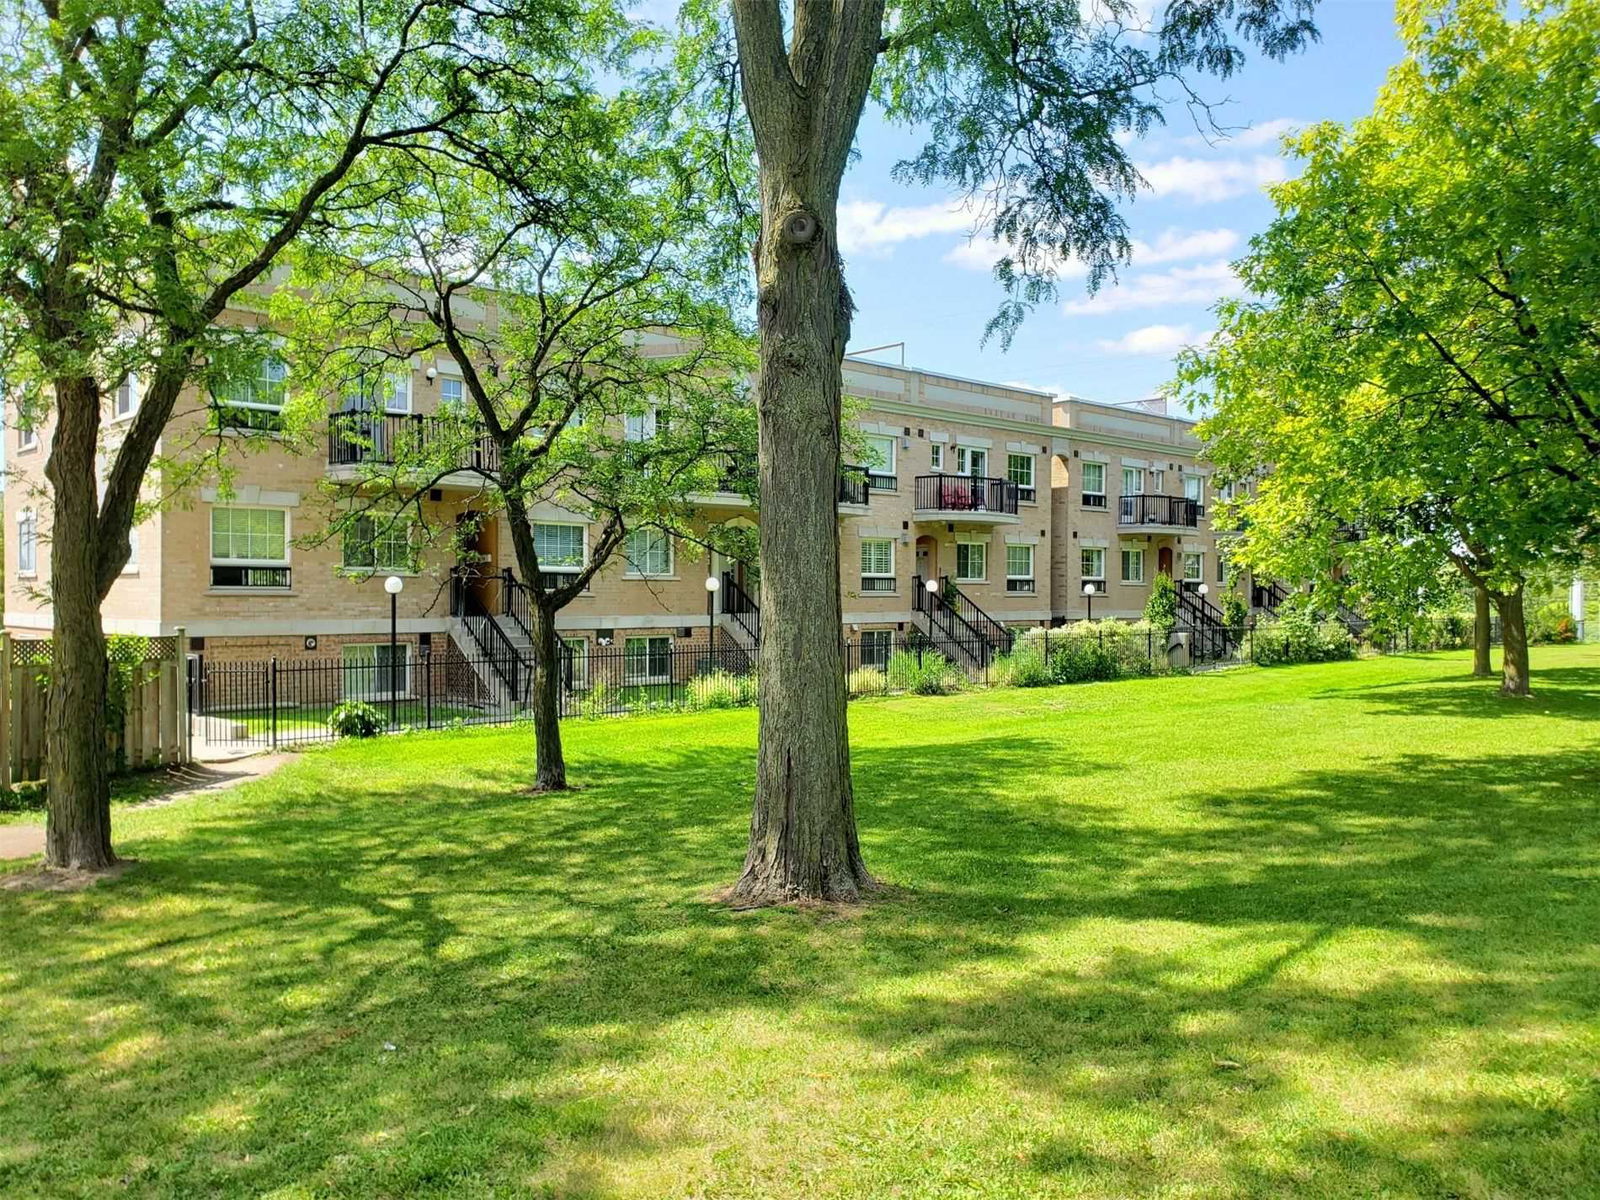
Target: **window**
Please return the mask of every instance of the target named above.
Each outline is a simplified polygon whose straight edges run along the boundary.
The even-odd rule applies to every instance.
[[[411,410],[411,376],[409,368],[384,372],[376,370],[364,373],[350,382],[343,395],[341,408],[345,412],[382,412],[390,414],[408,414]]]
[[[671,678],[671,638],[664,636],[630,637],[625,640],[624,655],[624,682],[628,684],[644,684],[670,682]]]
[[[288,513],[281,509],[214,507],[211,511],[211,583],[213,588],[288,588],[290,584],[287,537]]]
[[[18,572],[22,575],[35,575],[37,571],[37,517],[31,509],[26,509],[18,514]]]
[[[562,638],[562,659],[564,684],[569,691],[585,691],[589,685],[589,655],[587,638]]]
[[[1006,589],[1008,593],[1031,594],[1035,592],[1034,567],[1034,546],[1026,544],[1007,544],[1006,549]]]
[[[861,542],[861,592],[894,592],[896,585],[894,570],[894,543],[892,539],[882,538],[863,538]]]
[[[885,668],[893,651],[894,631],[885,629],[861,631],[859,646],[859,665],[868,667]]]
[[[1106,508],[1105,482],[1106,470],[1105,464],[1097,462],[1084,462],[1081,467],[1082,477],[1082,493],[1081,500],[1084,507]]]
[[[673,557],[671,539],[660,530],[645,528],[632,531],[626,536],[625,557],[628,569],[625,574],[647,577],[671,576],[673,569]]]
[[[1183,478],[1183,493],[1185,498],[1196,503],[1200,503],[1202,499],[1202,479],[1199,475],[1185,474]]]
[[[383,385],[384,412],[394,414],[405,414],[411,412],[411,374],[409,370],[392,373],[387,377]]]
[[[357,519],[344,533],[342,564],[346,569],[360,571],[388,571],[411,572],[416,570],[416,558],[412,542],[412,528],[409,522],[386,517],[364,517]]]
[[[279,357],[268,355],[259,361],[250,375],[229,383],[213,394],[221,428],[248,430],[277,430],[282,428],[282,409],[286,392],[287,366]]]
[[[1234,500],[1236,490],[1235,485],[1231,482],[1224,482],[1217,488],[1218,494],[1218,499],[1225,502]]]
[[[955,473],[963,475],[981,477],[987,475],[987,450],[964,446],[956,446],[955,451]]]
[[[410,696],[411,674],[410,643],[386,643],[348,644],[342,647],[344,698],[372,701]]]
[[[39,445],[37,430],[30,424],[22,424],[19,415],[18,434],[18,451],[29,451],[37,449]]]
[[[128,557],[122,569],[122,574],[138,574],[139,537],[137,528],[131,528],[128,535],[129,547]]]
[[[896,440],[892,436],[870,435],[866,438],[865,465],[869,473],[869,486],[878,490],[893,490],[897,485],[896,472]]]
[[[1122,583],[1137,584],[1144,581],[1144,549],[1122,548],[1121,553]]]
[[[1083,584],[1094,584],[1096,592],[1104,593],[1106,589],[1105,566],[1106,550],[1101,547],[1081,547],[1080,552],[1080,573]]]
[[[542,572],[577,572],[583,568],[585,556],[585,526],[576,524],[534,523],[533,528],[535,550]]]
[[[655,437],[658,430],[658,417],[656,408],[652,407],[643,413],[626,415],[624,419],[624,438],[630,442],[643,442]]]
[[[930,469],[935,472],[942,472],[944,465],[944,445],[937,443],[930,445]]]
[[[138,407],[139,391],[137,382],[133,376],[129,375],[123,378],[116,389],[113,399],[113,419],[124,419],[132,416]]]
[[[1203,553],[1186,551],[1182,555],[1183,579],[1186,582],[1200,583],[1203,579]]]
[[[1122,470],[1122,495],[1127,496],[1144,494],[1144,471],[1140,468],[1124,466]]]
[[[1034,479],[1034,458],[1031,454],[1011,453],[1007,457],[1007,472],[1009,480],[1018,486],[1019,501],[1032,502],[1036,499]]]
[[[1219,552],[1216,557],[1216,580],[1220,585],[1226,581],[1227,565],[1226,558]]]
[[[445,378],[440,380],[440,407],[450,409],[460,409],[464,407],[464,387],[462,379]]]
[[[978,542],[958,542],[956,546],[956,577],[958,582],[983,582],[986,578],[986,543]]]

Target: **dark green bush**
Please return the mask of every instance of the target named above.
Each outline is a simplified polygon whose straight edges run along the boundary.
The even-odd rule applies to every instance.
[[[337,736],[363,738],[375,736],[384,728],[384,717],[373,705],[358,701],[345,701],[334,708],[329,715],[327,723],[330,730]]]

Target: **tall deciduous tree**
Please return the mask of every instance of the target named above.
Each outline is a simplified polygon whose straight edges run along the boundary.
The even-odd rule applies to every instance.
[[[31,1],[12,7],[0,53],[0,318],[9,380],[26,394],[22,420],[52,426],[46,473],[51,488],[54,667],[46,720],[50,791],[46,863],[93,870],[113,863],[103,733],[107,678],[100,605],[125,563],[140,489],[176,400],[206,358],[230,353],[216,320],[240,292],[262,281],[287,246],[321,221],[359,208],[374,198],[351,170],[372,148],[409,144],[525,98],[559,104],[574,57],[591,47],[606,21],[581,0],[374,0],[368,3],[201,0],[176,7],[153,0],[101,5]],[[141,380],[141,407],[113,446],[102,427],[108,393],[129,373]],[[97,486],[96,457],[110,460],[103,496]]]
[[[1351,125],[1319,124],[1293,141],[1304,171],[1273,191],[1279,215],[1239,268],[1254,298],[1224,303],[1216,342],[1183,362],[1180,380],[1198,403],[1215,403],[1216,414],[1203,428],[1215,457],[1233,472],[1272,471],[1251,502],[1244,555],[1256,568],[1297,578],[1382,576],[1385,555],[1410,560],[1413,571],[1448,562],[1499,611],[1505,648],[1502,691],[1521,696],[1529,687],[1521,592],[1529,570],[1582,554],[1600,533],[1600,450],[1593,404],[1600,378],[1600,220],[1586,183],[1600,166],[1600,4],[1539,5],[1515,22],[1487,0],[1405,5],[1400,14],[1408,55],[1392,72],[1373,115]]]
[[[394,190],[332,249],[315,249],[278,306],[317,381],[333,396],[384,368],[384,359],[445,356],[459,365],[468,410],[429,421],[425,438],[389,439],[382,465],[364,471],[330,528],[337,535],[358,522],[404,521],[411,529],[429,524],[423,498],[446,477],[475,471],[485,482],[474,509],[507,519],[533,649],[532,691],[538,791],[568,787],[559,725],[563,659],[555,618],[625,546],[629,532],[705,540],[689,498],[718,490],[756,448],[747,380],[754,361],[748,338],[731,315],[741,299],[745,222],[730,217],[714,170],[698,169],[704,124],[675,122],[676,97],[647,87],[608,99],[589,97],[581,140],[530,143],[523,122],[479,121],[446,162],[418,163],[410,151],[387,151],[371,165],[411,184]],[[533,528],[543,504],[580,516],[596,529],[579,569],[541,562]],[[374,418],[358,412],[342,419],[345,435],[360,441]]]
[[[760,170],[761,234],[756,250],[760,362],[757,396],[761,445],[763,643],[758,773],[747,857],[729,898],[742,906],[809,898],[852,901],[872,886],[857,840],[847,738],[834,490],[840,464],[841,366],[853,312],[837,241],[837,200],[863,109],[873,95],[891,121],[928,129],[927,145],[897,170],[904,178],[952,184],[973,207],[975,222],[1006,245],[995,270],[1008,298],[990,329],[1005,338],[1028,307],[1053,295],[1058,270],[1069,256],[1085,263],[1096,286],[1130,249],[1116,203],[1140,185],[1120,135],[1145,131],[1162,116],[1157,87],[1202,71],[1226,76],[1242,65],[1241,41],[1278,56],[1310,39],[1312,0],[1174,0],[1152,30],[1125,0],[794,0],[731,0],[738,82],[755,140]],[[713,11],[703,0],[690,13]]]

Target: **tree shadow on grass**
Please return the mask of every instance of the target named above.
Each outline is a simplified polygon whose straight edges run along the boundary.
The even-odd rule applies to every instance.
[[[221,807],[175,836],[130,846],[146,867],[103,893],[0,902],[0,942],[16,951],[1,980],[17,1004],[0,1019],[0,1102],[25,1148],[0,1160],[0,1191],[90,1195],[122,1180],[143,1194],[252,1193],[282,1187],[418,1195],[518,1189],[558,1161],[568,1193],[603,1193],[605,1181],[570,1167],[585,1154],[647,1162],[693,1134],[651,1118],[649,1089],[629,1087],[685,1025],[703,1029],[707,1054],[723,1054],[745,1024],[878,1048],[859,1068],[912,1099],[1000,1081],[1038,1106],[1027,1152],[1009,1166],[1022,1190],[1149,1191],[1191,1170],[1218,1192],[1440,1193],[1470,1170],[1515,1195],[1546,1160],[1549,1181],[1573,1183],[1579,1102],[1469,1087],[1420,1116],[1410,1107],[1359,1119],[1316,1107],[1316,1082],[1425,1067],[1444,1044],[1509,1077],[1558,1077],[1597,1068],[1565,1031],[1595,1005],[1597,751],[1448,760],[1427,754],[1296,774],[1286,786],[1173,789],[1175,818],[1107,802],[1086,781],[1115,771],[1061,739],[984,735],[980,727],[948,742],[856,748],[854,760],[868,864],[913,895],[846,920],[809,912],[732,913],[703,899],[736,872],[752,777],[748,748],[711,742],[654,755],[584,755],[582,792],[529,800],[526,763],[472,757],[473,740],[416,744],[449,768],[392,778],[341,751],[274,782],[264,801]],[[1493,1131],[1525,1127],[1542,1101],[1548,1136],[1531,1142]],[[1047,772],[1037,795],[1011,786],[1023,762]],[[1517,1043],[1529,1028],[1552,1030],[1545,1042]]]

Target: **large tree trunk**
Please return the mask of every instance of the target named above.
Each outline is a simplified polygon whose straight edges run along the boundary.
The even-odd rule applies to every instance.
[[[559,640],[556,632],[555,613],[536,601],[530,605],[531,635],[534,646],[532,701],[536,751],[536,772],[535,789],[539,791],[560,791],[568,788],[560,725],[560,695],[562,683],[562,665]]]
[[[99,424],[99,396],[94,381],[75,379],[57,382],[58,420],[46,473],[52,486],[51,573],[50,588],[54,617],[52,669],[46,712],[46,748],[48,800],[45,864],[49,867],[100,871],[116,863],[111,841],[106,735],[107,669],[105,643],[99,608],[95,458]]]
[[[1502,681],[1500,691],[1503,696],[1526,697],[1530,694],[1528,646],[1523,605],[1523,589],[1519,586],[1513,591],[1492,593],[1500,617],[1502,649]]]
[[[1474,651],[1473,672],[1474,677],[1488,677],[1492,675],[1491,650],[1491,600],[1487,589],[1480,585],[1474,585],[1474,616],[1473,647]]]
[[[735,9],[744,94],[760,158],[762,231],[756,254],[761,359],[757,393],[760,440],[762,642],[759,657],[760,727],[756,787],[746,860],[728,899],[742,907],[800,900],[855,901],[874,885],[861,856],[856,829],[847,731],[837,510],[843,358],[852,314],[836,240],[838,190],[881,36],[882,4],[864,0],[832,10],[815,4],[796,7],[793,50],[786,49],[776,7],[765,0],[738,0]]]

